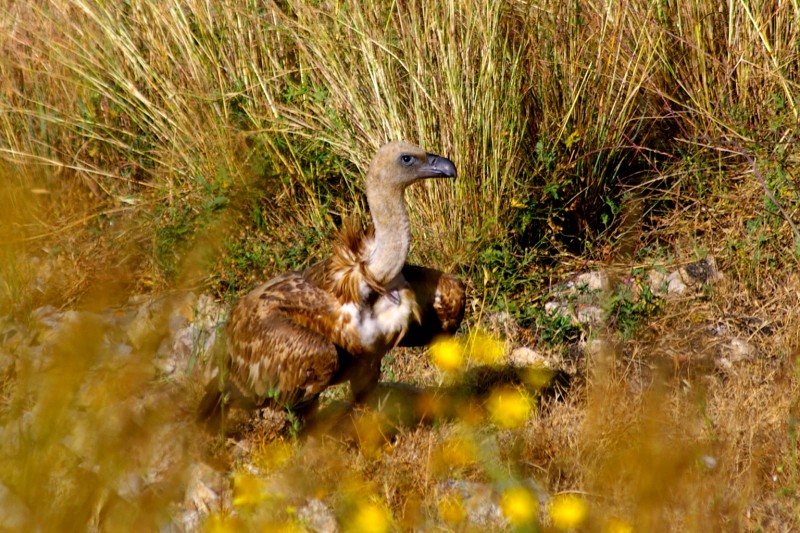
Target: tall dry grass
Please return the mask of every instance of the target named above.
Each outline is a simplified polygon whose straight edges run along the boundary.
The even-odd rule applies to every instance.
[[[796,7],[789,3],[706,5],[632,2],[617,6],[586,2],[548,6],[500,1],[479,4],[335,3],[312,6],[306,3],[135,3],[122,7],[84,2],[10,4],[4,19],[3,103],[3,153],[17,179],[39,172],[53,185],[85,188],[98,200],[77,216],[85,217],[110,204],[152,214],[155,204],[203,206],[222,187],[244,188],[266,174],[290,200],[287,217],[296,223],[333,226],[328,210],[347,211],[360,204],[360,172],[380,143],[402,137],[455,157],[462,173],[455,189],[437,184],[412,192],[414,226],[421,234],[419,255],[446,257],[463,264],[490,240],[508,233],[510,218],[526,205],[528,220],[554,217],[578,238],[598,236],[598,214],[617,201],[620,187],[649,183],[685,153],[706,145],[721,149],[727,137],[753,143],[772,133],[761,124],[790,124],[797,119]],[[321,200],[318,166],[342,160],[345,188],[336,190],[334,207]],[[772,142],[786,142],[784,130]]]

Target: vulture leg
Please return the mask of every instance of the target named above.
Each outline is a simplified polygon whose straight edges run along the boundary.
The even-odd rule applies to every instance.
[[[260,404],[244,395],[235,384],[225,377],[220,381],[219,376],[210,380],[206,387],[198,409],[197,421],[205,424],[210,432],[215,433],[221,429],[224,412],[233,407],[241,409],[252,410],[257,409]]]
[[[378,385],[381,369],[381,359],[377,358],[373,358],[368,361],[361,362],[354,367],[354,372],[350,379],[351,390],[354,400],[358,404],[365,404],[368,398]]]
[[[423,346],[428,344],[438,336],[443,335],[449,336],[455,334],[460,325],[464,315],[466,297],[464,284],[455,276],[435,269],[411,265],[407,265],[403,268],[402,273],[414,293],[421,311],[422,323],[412,323],[399,345],[404,346]]]

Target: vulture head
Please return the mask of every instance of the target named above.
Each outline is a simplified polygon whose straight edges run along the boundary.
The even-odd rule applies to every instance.
[[[444,157],[426,152],[418,146],[401,141],[397,141],[386,144],[380,148],[371,162],[366,179],[367,192],[381,190],[402,191],[408,186],[421,179],[446,177],[447,178],[456,178],[456,168],[452,161]]]

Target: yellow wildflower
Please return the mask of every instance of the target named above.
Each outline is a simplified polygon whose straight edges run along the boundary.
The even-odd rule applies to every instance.
[[[515,428],[524,425],[530,415],[532,407],[531,402],[527,395],[515,388],[511,387],[500,387],[493,391],[487,403],[487,407],[493,422],[498,426],[504,428]]]
[[[462,367],[464,362],[463,349],[461,343],[453,337],[437,341],[432,345],[430,349],[434,364],[442,370],[447,371],[454,371],[458,370]]]
[[[578,496],[570,494],[563,494],[555,497],[552,501],[549,508],[549,514],[553,524],[557,529],[564,530],[571,530],[579,528],[585,521],[588,514],[588,506],[586,502]]]
[[[233,492],[233,503],[236,507],[256,504],[265,498],[261,479],[251,474],[244,472],[239,472],[234,475]]]
[[[529,490],[524,487],[518,486],[506,490],[502,495],[500,501],[500,506],[504,516],[513,526],[519,526],[533,522],[537,518],[538,512],[538,500]]]
[[[364,503],[359,506],[346,530],[361,533],[385,533],[389,531],[391,527],[391,520],[389,514],[382,506],[372,503]]]

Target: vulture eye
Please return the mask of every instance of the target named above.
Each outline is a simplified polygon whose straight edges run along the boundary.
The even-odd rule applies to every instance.
[[[402,155],[400,158],[402,165],[407,166],[411,166],[414,162],[414,157],[410,156],[412,155]]]

